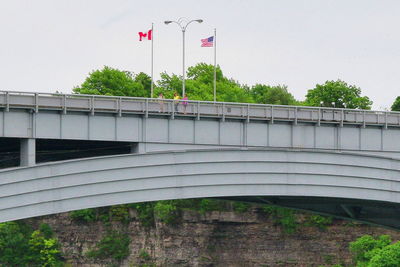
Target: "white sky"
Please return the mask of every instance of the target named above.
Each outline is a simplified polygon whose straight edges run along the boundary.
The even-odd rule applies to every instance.
[[[67,93],[75,86],[83,82],[88,73],[105,65],[124,70],[150,73],[150,42],[139,42],[137,32],[150,29],[151,23],[155,23],[155,74],[163,72],[182,74],[182,34],[177,25],[164,25],[163,20],[176,20],[181,17],[192,19],[203,18],[203,24],[192,23],[188,28],[186,36],[186,65],[190,66],[200,62],[213,63],[213,48],[200,48],[200,39],[210,37],[216,27],[218,42],[217,61],[225,75],[248,85],[259,83],[274,85],[286,84],[297,99],[303,99],[308,89],[314,88],[315,84],[339,78],[349,83],[361,87],[363,95],[369,96],[374,102],[374,109],[389,108],[400,92],[400,1],[396,0],[203,0],[150,0],[146,1],[128,0],[25,0],[0,0],[0,90],[51,92],[58,90]]]

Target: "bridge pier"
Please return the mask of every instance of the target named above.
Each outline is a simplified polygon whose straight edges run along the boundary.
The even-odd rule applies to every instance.
[[[20,166],[32,166],[36,164],[36,139],[30,138],[26,139],[20,139]]]
[[[131,144],[131,152],[132,154],[139,153],[139,154],[146,153],[146,149],[145,145],[146,145],[145,143],[137,142],[136,144],[136,142]]]

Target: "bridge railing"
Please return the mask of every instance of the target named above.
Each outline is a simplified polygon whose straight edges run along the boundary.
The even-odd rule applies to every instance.
[[[272,123],[275,121],[290,121],[294,123],[301,122],[313,122],[319,124],[333,123],[342,125],[347,124],[356,124],[366,126],[400,127],[400,112],[379,111],[300,106],[272,105],[240,103],[182,100],[130,97],[49,93],[43,93],[7,91],[0,91],[0,107],[7,111],[11,109],[30,109],[37,113],[43,110],[53,110],[60,111],[64,113],[78,111],[83,112],[87,112],[93,115],[96,113],[114,113],[120,116],[123,114],[142,114],[146,116],[181,116],[201,118],[210,117],[225,119],[260,120],[268,121]]]

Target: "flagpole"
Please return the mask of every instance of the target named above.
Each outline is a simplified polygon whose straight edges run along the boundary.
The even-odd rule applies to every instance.
[[[154,23],[152,23],[152,26],[151,31],[152,29],[151,36],[151,98],[153,98],[154,83],[153,74],[153,47],[154,35],[154,31],[153,29]]]
[[[216,48],[217,44],[216,31],[216,27],[214,30],[214,102],[216,102]]]

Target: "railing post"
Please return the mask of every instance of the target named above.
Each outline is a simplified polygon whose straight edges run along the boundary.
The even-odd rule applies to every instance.
[[[363,112],[363,128],[366,128],[366,123],[365,110]]]
[[[175,110],[174,103],[175,105],[174,101],[169,102],[171,103],[171,119],[174,119],[175,115]]]
[[[384,128],[387,129],[388,128],[388,124],[387,119],[388,121],[387,111],[385,111],[385,123]]]
[[[275,123],[274,122],[274,109],[272,105],[271,107],[271,124]]]
[[[35,113],[38,113],[39,109],[39,104],[38,101],[39,103],[39,98],[38,93],[35,93]]]
[[[222,120],[224,123],[225,119],[225,103],[222,103]]]
[[[249,123],[250,121],[250,104],[248,104],[247,107],[247,117],[246,122]]]
[[[63,113],[64,115],[67,114],[67,97],[65,93],[63,96]]]
[[[344,121],[344,111],[342,108],[341,113],[341,118],[340,127],[343,127]]]
[[[91,115],[94,115],[94,108],[95,102],[94,104],[95,99],[94,101],[94,96],[92,96],[90,100],[91,100]]]
[[[6,92],[5,103],[6,101],[6,112],[9,112],[10,103],[9,102],[9,92]]]
[[[320,126],[321,124],[321,119],[322,115],[321,117],[323,110],[320,108],[318,108],[318,121],[317,125]]]
[[[197,105],[197,120],[200,120],[200,103],[198,100]]]
[[[120,96],[118,99],[118,116],[121,117],[122,115],[122,99]]]
[[[148,113],[149,101],[147,98],[145,101],[145,117],[148,118]]]
[[[298,117],[298,110],[296,106],[295,108],[295,119],[294,117],[295,121],[294,119],[294,124],[297,125]]]

